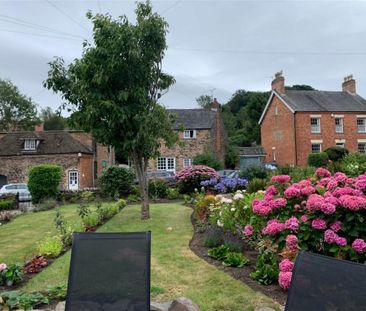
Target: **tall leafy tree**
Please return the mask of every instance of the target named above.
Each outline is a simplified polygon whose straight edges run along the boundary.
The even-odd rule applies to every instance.
[[[203,94],[196,98],[196,101],[198,105],[202,108],[206,109],[211,108],[212,103],[213,101],[213,97],[210,95]]]
[[[171,146],[175,141],[176,137],[171,130],[172,120],[163,107],[158,104],[158,100],[174,82],[174,78],[162,71],[162,61],[167,47],[166,40],[168,25],[162,17],[153,12],[149,1],[137,3],[136,14],[136,23],[131,23],[125,15],[113,20],[109,14],[104,15],[100,14],[93,15],[89,12],[86,16],[93,22],[93,32],[94,44],[84,43],[83,56],[66,67],[62,58],[57,58],[50,63],[50,68],[45,86],[53,91],[61,93],[67,104],[71,105],[75,110],[70,117],[72,122],[93,135],[99,142],[111,145],[125,153],[133,161],[139,182],[142,199],[141,219],[149,218],[148,186],[146,175],[148,160],[157,156],[161,142]]]
[[[41,110],[41,119],[44,125],[44,130],[48,131],[53,130],[64,130],[66,127],[66,122],[67,122],[66,118],[62,117],[59,112],[57,112],[53,111],[51,107],[45,107],[47,108]]]
[[[0,80],[0,130],[8,132],[24,130],[32,130],[36,124],[38,124],[40,121],[37,116],[37,111],[36,104],[32,100],[32,99],[20,93],[19,89],[12,82],[8,80]]]

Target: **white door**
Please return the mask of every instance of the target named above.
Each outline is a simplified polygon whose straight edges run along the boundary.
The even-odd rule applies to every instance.
[[[167,167],[166,171],[173,172],[175,173],[175,169],[176,167],[175,162],[175,158],[173,157],[170,157],[166,158],[166,169]]]
[[[78,171],[74,170],[75,171],[69,171],[69,190],[78,190]]]

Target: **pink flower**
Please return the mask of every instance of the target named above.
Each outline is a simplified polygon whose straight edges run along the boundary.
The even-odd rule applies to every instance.
[[[276,176],[272,176],[271,181],[272,182],[281,183],[285,183],[289,181],[290,181],[291,177],[288,175],[278,175]]]
[[[324,199],[321,195],[317,194],[313,194],[311,195],[310,195],[307,201],[307,208],[308,210],[313,212],[314,211],[320,210],[322,205],[324,201]]]
[[[279,268],[281,272],[290,272],[292,271],[294,267],[294,263],[288,259],[286,258],[287,259],[283,259],[279,264]]]
[[[342,227],[342,222],[340,221],[336,221],[334,222],[330,225],[330,229],[334,231],[334,232],[338,232]]]
[[[336,172],[334,175],[335,180],[339,183],[346,183],[348,178],[344,173],[340,172]]]
[[[324,241],[329,244],[331,244],[335,243],[338,236],[337,235],[334,231],[328,229],[328,230],[325,231],[324,236]]]
[[[253,200],[252,207],[253,213],[258,214],[262,216],[267,216],[270,212],[271,214],[272,209],[268,201]]]
[[[279,198],[275,199],[270,202],[270,206],[273,208],[278,208],[286,206],[287,202],[287,200],[283,198]]]
[[[344,187],[342,188],[338,188],[334,190],[332,194],[333,194],[334,197],[338,198],[344,195],[362,196],[362,192],[359,190],[354,189],[350,187]]]
[[[314,193],[315,193],[315,188],[311,186],[307,186],[305,187],[300,190],[302,195],[304,195],[308,196]]]
[[[352,247],[356,252],[361,254],[365,252],[366,250],[366,242],[362,239],[357,239],[352,243]]]
[[[327,189],[332,191],[333,190],[337,188],[338,184],[338,182],[334,179],[330,179],[326,187],[327,187]]]
[[[275,219],[268,221],[266,226],[267,227],[263,228],[262,233],[265,235],[269,235],[274,236],[278,234],[284,230],[285,229],[285,225],[281,223],[280,223]]]
[[[336,206],[334,204],[330,203],[328,203],[324,202],[321,206],[321,211],[326,214],[329,215],[333,214],[336,210]]]
[[[366,174],[363,174],[356,178],[355,185],[355,186],[357,189],[365,191],[366,189]]]
[[[304,188],[308,186],[311,186],[311,181],[309,179],[305,179],[300,181],[297,183],[301,188]]]
[[[347,241],[346,238],[337,236],[335,241],[338,246],[345,246],[347,245]]]
[[[291,235],[287,235],[286,240],[286,248],[290,250],[291,251],[297,251],[298,249],[298,241],[297,236],[293,235],[289,234]]]
[[[331,174],[327,169],[323,168],[318,168],[315,173],[317,177],[330,177],[331,175]]]
[[[2,271],[6,269],[7,267],[8,266],[4,263],[1,263],[0,266],[0,271]]]
[[[295,231],[297,231],[299,227],[299,224],[297,218],[293,216],[293,217],[290,218],[285,221],[285,228],[288,229]]]
[[[317,218],[312,221],[311,225],[314,229],[323,230],[327,228],[326,222],[322,219],[321,218]]]
[[[289,186],[284,192],[284,194],[286,198],[290,198],[299,197],[301,194],[301,190],[293,185]]]
[[[300,218],[301,221],[303,222],[307,222],[308,220],[308,216],[306,215],[302,215]]]
[[[366,199],[365,197],[346,195],[342,195],[339,199],[339,204],[346,208],[353,211],[357,211],[362,209],[366,209]]]
[[[279,275],[278,282],[282,289],[283,288],[284,290],[288,290],[290,286],[292,277],[292,272],[280,272]]]
[[[328,177],[326,178],[322,178],[319,182],[320,185],[326,187],[324,186],[328,186],[327,185],[330,180],[330,178]]]
[[[249,237],[253,235],[253,227],[250,225],[246,225],[244,228],[244,232],[243,230],[244,235],[248,236]]]
[[[267,188],[265,193],[271,195],[276,195],[278,192],[277,188],[273,185],[272,185]]]

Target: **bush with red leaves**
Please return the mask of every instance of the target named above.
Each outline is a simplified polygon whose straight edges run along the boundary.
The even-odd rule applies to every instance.
[[[37,256],[35,257],[34,257],[29,261],[25,263],[23,268],[24,272],[24,273],[28,274],[39,273],[43,267],[44,267],[48,265],[48,263],[47,259],[42,256]]]

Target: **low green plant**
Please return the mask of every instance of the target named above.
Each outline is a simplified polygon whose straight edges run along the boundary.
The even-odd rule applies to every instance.
[[[228,240],[224,238],[224,245],[230,250],[228,251],[234,252],[238,252],[238,253],[242,252],[243,248],[243,243],[238,241]]]
[[[361,174],[363,174],[366,170],[366,154],[357,153],[353,153],[347,155],[343,158],[341,166],[344,173],[352,177],[356,177]]]
[[[90,213],[82,218],[82,220],[84,227],[95,227],[99,225],[100,223],[100,219],[98,213],[94,212],[92,213]]]
[[[18,291],[11,291],[0,294],[0,304],[1,310],[5,310],[20,309],[26,311],[32,310],[35,306],[43,304],[49,304],[49,300],[46,296],[39,292],[35,293],[30,293]]]
[[[219,261],[226,259],[227,256],[229,252],[229,250],[226,246],[222,245],[218,246],[209,250],[207,255],[217,260],[221,260]]]
[[[195,224],[195,231],[198,233],[203,233],[207,230],[208,226],[208,223],[207,222],[198,220]]]
[[[154,199],[161,198],[166,198],[167,196],[167,191],[168,187],[167,183],[163,180],[159,179],[155,179],[150,181],[149,180],[149,185],[148,189],[149,193],[149,197]]]
[[[53,237],[47,237],[39,242],[38,247],[38,254],[42,256],[45,256],[51,258],[57,258],[61,253],[63,249],[63,244],[61,239],[58,235]]]
[[[67,288],[66,284],[60,284],[62,285],[58,285],[48,286],[45,293],[51,300],[64,300],[66,297],[67,292]]]
[[[0,271],[0,285],[3,284],[8,285],[6,286],[11,286],[15,284],[20,282],[23,278],[23,270],[21,265],[17,263],[15,263],[8,265],[5,270]]]
[[[7,210],[15,208],[15,201],[11,199],[0,199],[0,211],[3,210]]]
[[[100,206],[96,211],[97,215],[98,213],[99,222],[102,223],[107,220],[108,220],[118,213],[119,211],[119,210],[118,206],[114,205],[103,205],[105,206]]]
[[[254,165],[243,169],[240,173],[240,177],[245,178],[249,181],[253,180],[255,178],[262,179],[266,179],[268,174],[268,170],[264,167],[259,165]]]
[[[179,198],[179,192],[177,188],[168,188],[167,191],[167,198],[170,200],[175,200]]]
[[[266,179],[254,178],[248,184],[247,189],[247,193],[255,193],[260,190],[265,190],[265,189],[267,185],[267,181]]]
[[[93,192],[89,191],[83,191],[81,195],[81,198],[83,202],[88,203],[93,201],[94,197],[94,196]]]
[[[249,263],[249,261],[242,253],[236,252],[227,252],[226,257],[223,261],[223,265],[226,266],[236,267],[241,268]]]
[[[83,218],[91,213],[91,211],[88,205],[83,203],[82,203],[78,205],[77,209],[78,215],[82,218]]]
[[[205,232],[204,237],[204,242],[203,242],[205,247],[216,247],[222,244],[223,242],[223,230],[219,227],[214,225],[210,225]]]
[[[70,226],[60,211],[57,211],[54,220],[55,226],[57,231],[59,232],[62,243],[64,248],[66,248],[72,244],[72,238],[73,234],[75,231],[75,226]]]
[[[138,195],[134,194],[130,194],[129,196],[128,194],[127,201],[127,202],[132,203],[140,201],[140,197]]]
[[[44,211],[50,210],[56,208],[57,206],[57,201],[54,199],[44,199],[41,203],[37,204],[34,210],[35,212]]]
[[[256,263],[256,267],[254,272],[250,273],[250,277],[255,280],[259,283],[263,285],[268,285],[273,283],[277,281],[279,272],[277,259],[275,253],[270,250],[264,250],[258,255]]]
[[[120,211],[127,206],[127,203],[125,199],[120,199],[117,201],[117,205],[119,210]]]
[[[308,156],[308,165],[316,168],[321,167],[326,167],[328,164],[328,154],[325,152],[320,152],[316,153],[310,153]]]

